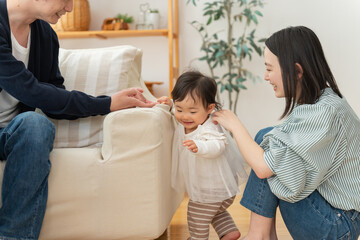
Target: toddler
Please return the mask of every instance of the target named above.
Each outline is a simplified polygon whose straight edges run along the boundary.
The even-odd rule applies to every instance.
[[[158,103],[164,103],[170,106],[174,105],[174,114],[178,124],[174,134],[172,158],[172,187],[179,191],[186,190],[190,198],[188,203],[187,218],[190,239],[209,239],[209,224],[213,226],[220,239],[224,240],[231,239],[236,239],[240,238],[240,233],[227,209],[233,202],[236,195],[239,191],[238,183],[246,181],[247,177],[240,154],[231,137],[225,134],[220,125],[213,124],[211,113],[215,110],[220,110],[220,105],[215,100],[217,89],[216,81],[197,72],[191,71],[181,75],[177,81],[172,93],[173,102],[167,97],[158,98]]]

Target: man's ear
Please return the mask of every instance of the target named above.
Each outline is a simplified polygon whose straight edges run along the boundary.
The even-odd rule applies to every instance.
[[[298,79],[301,79],[303,75],[303,70],[302,66],[298,63],[296,63],[295,66],[297,74]]]
[[[208,111],[207,111],[209,115],[215,108],[215,104],[213,103],[211,104],[209,104],[208,107]]]

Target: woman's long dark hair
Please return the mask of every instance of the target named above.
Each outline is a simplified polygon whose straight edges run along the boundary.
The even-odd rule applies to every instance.
[[[211,104],[215,104],[215,109],[220,111],[221,106],[215,99],[217,92],[217,85],[215,80],[209,77],[208,77],[197,71],[189,71],[184,73],[178,78],[173,90],[172,89],[171,95],[174,102],[184,100],[189,93],[195,102],[197,96],[200,100],[206,110],[210,103]]]
[[[333,75],[326,60],[320,41],[314,32],[309,28],[302,26],[298,26],[296,27],[288,27],[277,32],[267,39],[265,43],[266,47],[278,58],[282,73],[282,80],[284,88],[286,103],[285,109],[281,117],[282,118],[290,114],[293,109],[295,104],[314,104],[319,98],[326,87],[331,87],[335,93],[342,97]],[[296,65],[297,62],[302,68],[303,73],[301,79],[298,78],[299,70]],[[298,92],[298,87],[300,87],[300,95]]]

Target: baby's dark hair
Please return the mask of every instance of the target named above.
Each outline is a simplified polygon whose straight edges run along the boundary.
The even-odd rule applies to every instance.
[[[174,102],[184,100],[189,93],[194,101],[196,100],[196,95],[200,99],[204,107],[207,108],[209,104],[215,104],[215,109],[220,110],[222,105],[215,100],[217,92],[217,86],[216,81],[212,78],[208,77],[197,71],[189,71],[182,74],[177,80],[173,90],[172,89],[171,95]]]

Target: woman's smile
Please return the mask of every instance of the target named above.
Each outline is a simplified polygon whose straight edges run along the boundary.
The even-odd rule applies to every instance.
[[[275,84],[270,84],[274,87],[273,88],[275,92],[277,90],[277,86]]]

